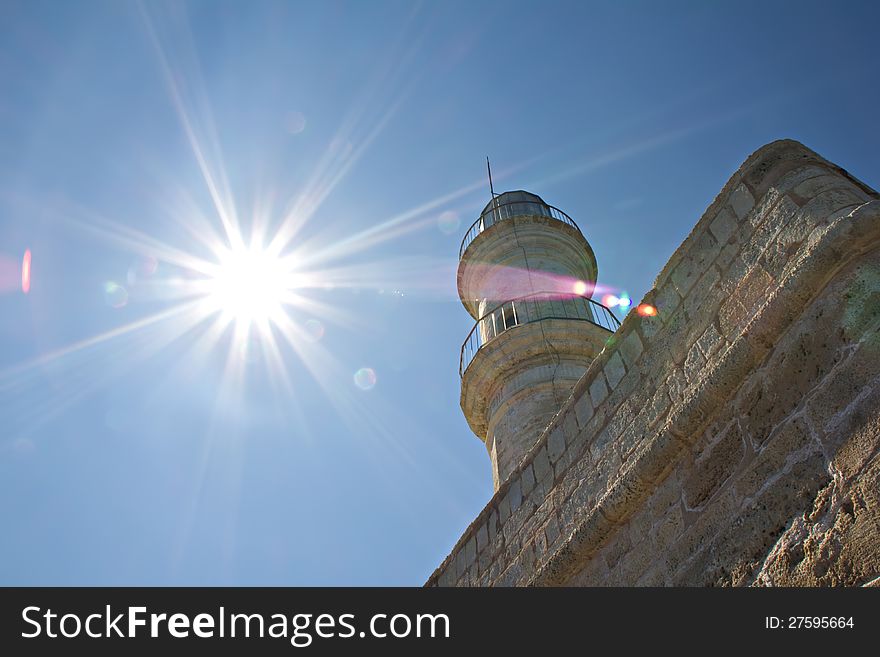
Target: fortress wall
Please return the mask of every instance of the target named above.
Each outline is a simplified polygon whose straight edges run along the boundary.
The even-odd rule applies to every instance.
[[[723,404],[707,428],[683,449],[672,470],[642,505],[585,564],[580,572],[565,582],[571,585],[793,585],[864,584],[880,575],[880,307],[880,247],[839,273],[781,336],[760,365],[745,378],[733,397]]]
[[[876,193],[795,141],[770,143],[751,156],[730,180],[664,268],[645,301],[659,309],[656,318],[630,314],[536,444],[431,577],[428,585],[809,583],[862,583],[880,574],[877,486],[880,394],[880,205]]]

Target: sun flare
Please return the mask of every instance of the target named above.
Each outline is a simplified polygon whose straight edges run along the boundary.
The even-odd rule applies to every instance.
[[[282,259],[259,247],[228,249],[218,254],[218,264],[212,277],[207,280],[205,302],[208,310],[221,313],[225,318],[247,326],[253,323],[264,325],[278,319],[284,311],[283,307],[288,293],[292,286],[292,275],[284,266]]]

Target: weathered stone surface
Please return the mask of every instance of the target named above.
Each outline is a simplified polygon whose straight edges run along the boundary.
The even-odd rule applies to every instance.
[[[738,423],[734,421],[729,424],[714,443],[706,446],[702,454],[697,457],[684,484],[683,490],[685,504],[692,509],[702,507],[727,479],[732,476],[741,463],[746,452],[746,448],[741,430]]]
[[[877,556],[880,549],[880,533],[877,520],[880,509],[880,458],[876,454],[857,479],[835,479],[816,495],[812,508],[803,516],[796,518],[780,537],[761,564],[754,582],[759,585],[786,586],[857,585],[877,585],[878,571]],[[876,425],[873,438],[878,439]]]

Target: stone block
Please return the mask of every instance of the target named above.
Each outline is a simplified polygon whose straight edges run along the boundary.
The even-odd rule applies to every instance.
[[[680,476],[681,465],[675,471],[658,484],[651,496],[646,503],[645,512],[655,521],[659,518],[663,517],[668,510],[673,506],[680,506],[682,499],[682,485],[680,481]]]
[[[684,365],[684,374],[690,385],[702,378],[706,367],[707,362],[705,357],[697,344],[694,344],[688,352]]]
[[[575,457],[569,449],[565,449],[557,461],[553,464],[554,478],[557,482],[562,479],[563,475],[570,467]]]
[[[716,498],[700,513],[695,515],[691,522],[665,554],[665,566],[672,575],[672,585],[687,585],[677,577],[679,572],[690,561],[708,548],[712,539],[719,533],[720,529],[728,524],[738,507],[733,491],[728,489]]]
[[[609,569],[614,569],[622,557],[626,555],[633,547],[630,532],[625,529],[618,532],[601,551],[600,555],[604,560]],[[644,538],[640,536],[636,539],[640,541]]]
[[[646,425],[633,423],[615,440],[614,445],[622,460],[626,461],[629,457],[640,444],[644,438],[646,430]]]
[[[775,284],[773,279],[760,265],[756,265],[741,283],[738,287],[736,293],[742,306],[746,309],[748,316],[753,315],[756,310],[768,298]]]
[[[727,301],[723,303],[718,313],[719,327],[721,333],[727,340],[732,342],[739,334],[747,322],[752,316],[741,303],[738,297],[732,295]]]
[[[576,417],[576,413],[570,407],[563,411],[562,422],[561,424],[563,433],[567,439],[578,434],[579,428]]]
[[[487,526],[483,523],[477,530],[476,534],[476,538],[477,548],[479,552],[482,552],[489,542]]]
[[[861,349],[832,371],[808,401],[807,412],[814,425],[824,432],[833,434],[850,405],[863,396],[869,395],[873,388],[880,384],[880,358],[875,354],[871,354],[870,345],[868,349]]]
[[[548,456],[546,446],[540,449],[536,454],[532,463],[536,482],[542,482],[548,475],[552,474],[552,470]]]
[[[561,533],[557,519],[551,515],[544,526],[543,531],[546,538],[546,542],[549,548],[555,544]]]
[[[518,558],[522,566],[524,574],[523,577],[527,578],[529,574],[533,572],[534,570],[537,559],[534,547],[534,542],[529,542],[523,549]]]
[[[672,403],[669,394],[668,386],[662,385],[655,393],[647,407],[647,416],[645,420],[644,426],[648,428],[652,428],[658,425],[667,415]]]
[[[590,444],[589,448],[591,460],[601,457],[606,451],[613,448],[615,436],[611,434],[608,428],[602,430]]]
[[[721,272],[723,272],[726,279],[726,274],[731,264],[741,251],[742,245],[734,235],[722,248],[715,262]]]
[[[697,268],[698,276],[702,274],[717,257],[723,245],[708,229],[701,229],[698,227],[693,235],[688,239],[693,243],[688,252],[690,256]],[[679,290],[684,297],[684,291]]]
[[[868,196],[849,181],[849,180],[835,173],[812,177],[800,183],[790,192],[792,196],[801,200],[802,204],[809,201],[823,193],[835,190],[845,191],[851,194],[854,202],[865,202],[870,200]]]
[[[565,584],[569,586],[585,586],[589,587],[608,586],[610,574],[603,559],[596,555],[588,560],[583,569]]]
[[[664,324],[668,318],[669,313],[658,309],[658,314],[655,316],[638,316],[638,320],[637,329],[642,339],[650,343],[654,338],[663,328]],[[647,300],[642,303],[649,303]]]
[[[659,551],[672,544],[680,537],[684,530],[684,521],[682,509],[678,506],[674,506],[667,509],[665,513],[657,520],[652,528],[649,542],[656,547]]]
[[[605,430],[611,439],[615,439],[635,420],[636,415],[632,408],[632,404],[629,399],[621,404],[610,418]]]
[[[664,318],[664,330],[656,334],[651,340],[650,347],[653,353],[664,354],[665,359],[658,359],[658,369],[669,366],[666,358],[677,364],[682,363],[688,346],[687,336],[693,326],[688,320],[681,307],[669,317]],[[642,319],[657,319],[648,317]]]
[[[773,241],[778,232],[783,229],[796,219],[800,210],[799,206],[788,197],[782,197],[774,207],[767,212],[766,218],[754,231],[749,237],[742,240],[743,244],[740,256],[744,263],[747,270],[756,264],[763,253]],[[746,271],[742,271],[739,275],[744,275]]]
[[[784,194],[775,188],[769,187],[763,195],[759,195],[756,206],[749,215],[748,219],[740,229],[740,234],[748,238],[749,235],[766,220],[772,208],[777,204]]]
[[[549,435],[547,441],[547,453],[551,463],[555,463],[558,460],[565,450],[565,441],[562,429],[557,427],[552,430]]]
[[[454,586],[455,582],[452,576],[452,573],[447,567],[440,576],[438,581],[438,585],[442,587],[449,587]]]
[[[589,393],[593,408],[598,407],[607,397],[609,392],[605,381],[604,375],[598,373],[590,385],[589,389]]]
[[[685,503],[691,509],[702,507],[722,486],[740,465],[746,452],[743,436],[737,423],[733,421],[715,442],[694,462],[691,473],[685,481],[683,490]]]
[[[500,499],[498,514],[500,523],[502,527],[510,516],[511,512],[510,505],[510,500],[509,495],[505,495]]]
[[[727,244],[728,240],[736,233],[738,224],[737,218],[733,213],[729,207],[724,207],[716,216],[710,224],[709,229],[721,245]]]
[[[579,431],[576,435],[568,440],[568,444],[566,448],[566,452],[572,463],[579,462],[586,453],[588,458],[588,444],[589,442],[587,434],[583,431]]]
[[[834,430],[822,436],[821,440],[826,454],[833,455],[832,462],[833,467],[845,479],[852,479],[864,471],[868,464],[876,455],[880,446],[880,379],[879,379],[847,407],[847,413],[839,416],[834,424]]]
[[[630,330],[623,338],[620,343],[619,352],[623,358],[628,369],[632,369],[636,364],[644,349],[643,345],[636,331]]]
[[[507,496],[509,500],[510,509],[512,514],[520,508],[523,498],[520,479],[514,475],[514,478],[509,487]]]
[[[618,352],[613,352],[604,366],[604,373],[609,385],[612,390],[616,388],[623,377],[626,373],[626,369],[623,360]]]
[[[697,341],[697,345],[704,356],[708,359],[712,357],[718,351],[722,349],[726,345],[726,341],[721,335],[712,323]]]
[[[840,180],[838,175],[830,171],[827,167],[814,164],[795,168],[785,174],[776,182],[775,187],[780,193],[784,194],[794,190],[805,181],[818,178],[824,178],[830,176]]]
[[[472,536],[465,544],[463,551],[464,551],[464,558],[462,563],[464,564],[465,568],[469,568],[476,560],[476,539]]]
[[[692,290],[684,300],[684,310],[691,323],[703,325],[711,321],[712,309],[717,307],[721,301],[721,291],[717,286],[720,280],[720,273],[716,267],[710,266],[704,273]]]
[[[521,475],[521,480],[522,494],[527,496],[531,491],[535,484],[535,479],[532,464],[528,464],[523,469]]]
[[[801,210],[804,220],[812,224],[819,224],[836,215],[844,208],[853,207],[865,203],[868,199],[866,195],[853,187],[841,189],[829,189],[819,194],[804,205]]]
[[[661,318],[669,317],[676,309],[680,303],[682,297],[671,283],[668,282],[656,291],[655,298],[650,300],[646,299],[645,302],[650,303],[656,307]]]
[[[731,194],[729,200],[731,206],[736,215],[740,219],[744,219],[749,213],[755,205],[755,201],[751,193],[744,184],[740,184]]]
[[[581,428],[585,428],[590,420],[593,416],[593,408],[588,391],[584,391],[582,395],[575,402],[574,408],[578,424]]]
[[[492,511],[488,518],[487,523],[487,529],[489,541],[490,543],[494,542],[498,532],[498,515],[496,511]]]
[[[787,467],[819,450],[819,446],[813,438],[805,421],[800,417],[796,417],[781,424],[776,428],[748,466],[735,482],[735,487],[739,496],[743,498],[752,498],[769,482],[783,474]]]
[[[731,517],[728,522],[719,525],[721,530],[712,542],[711,551],[707,560],[695,563],[689,571],[682,573],[682,584],[693,585],[747,583],[760,563],[788,526],[800,517],[810,505],[816,494],[829,480],[822,456],[815,452],[811,457],[794,464],[786,474],[771,481],[763,489],[759,498],[751,502],[746,501],[739,512]],[[739,573],[740,582],[734,582],[735,573]]]
[[[687,294],[702,272],[697,264],[691,257],[685,256],[678,265],[672,272],[670,279],[679,295],[683,296]]]
[[[682,399],[685,390],[687,386],[687,380],[684,374],[683,368],[671,368],[670,373],[665,382],[670,398],[674,404]]]

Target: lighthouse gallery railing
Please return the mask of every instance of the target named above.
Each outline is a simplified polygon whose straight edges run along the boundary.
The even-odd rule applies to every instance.
[[[461,243],[459,257],[461,258],[467,248],[479,234],[494,224],[511,218],[515,216],[530,215],[545,216],[564,223],[581,232],[576,223],[564,212],[553,206],[538,202],[530,201],[511,201],[503,203],[492,203],[471,226],[466,233]]]
[[[587,297],[569,294],[562,295],[557,292],[538,292],[504,302],[488,312],[477,321],[462,345],[459,372],[461,377],[480,348],[502,333],[514,327],[547,319],[565,319],[587,321],[613,334],[621,323],[609,308]]]

